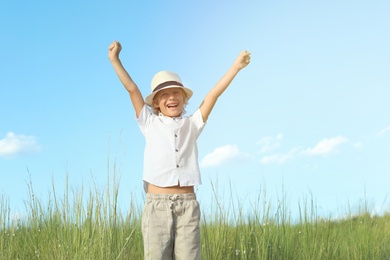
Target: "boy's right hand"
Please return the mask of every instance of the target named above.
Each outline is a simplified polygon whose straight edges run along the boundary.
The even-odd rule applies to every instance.
[[[119,42],[115,41],[109,46],[108,59],[109,57],[110,61],[118,60],[119,58],[119,54],[122,48],[121,44]]]

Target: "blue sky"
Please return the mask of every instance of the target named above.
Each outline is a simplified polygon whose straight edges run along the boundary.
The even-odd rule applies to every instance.
[[[150,79],[160,70],[176,71],[188,87],[195,91],[186,110],[190,114],[196,110],[205,95],[229,67],[241,50],[252,51],[252,63],[240,73],[218,102],[198,142],[203,184],[198,189],[198,195],[206,212],[212,193],[212,182],[223,193],[231,188],[239,201],[250,203],[266,190],[267,198],[277,203],[284,192],[294,212],[298,202],[312,196],[315,200],[320,214],[337,216],[366,201],[372,210],[380,214],[389,210],[390,164],[390,48],[390,3],[385,1],[192,1],[69,1],[62,3],[47,1],[8,1],[0,4],[0,55],[1,59],[0,96],[0,194],[9,200],[14,212],[23,211],[28,192],[27,184],[30,175],[36,192],[42,199],[46,198],[54,183],[59,194],[65,187],[66,175],[73,190],[96,185],[105,187],[108,174],[115,170],[120,179],[120,203],[125,207],[130,196],[142,197],[142,165],[144,141],[136,122],[129,97],[117,78],[107,57],[108,46],[114,39],[122,42],[121,60],[145,96],[150,92]]]

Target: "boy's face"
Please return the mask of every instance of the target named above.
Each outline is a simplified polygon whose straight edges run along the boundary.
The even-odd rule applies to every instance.
[[[185,97],[184,92],[182,89],[178,88],[168,88],[160,91],[156,94],[155,99],[154,106],[159,109],[162,114],[169,117],[177,117],[181,116],[182,113],[185,105]]]

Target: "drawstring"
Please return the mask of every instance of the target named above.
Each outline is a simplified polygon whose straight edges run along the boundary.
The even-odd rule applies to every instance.
[[[196,195],[191,193],[192,194],[153,194],[147,193],[147,200],[154,201],[164,201],[164,203],[169,210],[173,213],[178,215],[182,215],[185,213],[185,209],[184,204],[183,206],[184,201],[189,201],[196,200]]]
[[[170,209],[173,211],[175,207],[176,202],[175,204],[175,202],[181,197],[178,195],[172,195],[167,198],[171,201],[170,204]]]
[[[177,195],[171,195],[167,198],[169,198],[169,200],[175,201],[179,199],[180,197],[180,196],[176,194]]]

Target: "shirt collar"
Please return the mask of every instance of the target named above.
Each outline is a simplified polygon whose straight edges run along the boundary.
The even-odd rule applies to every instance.
[[[160,112],[159,111],[159,116],[167,118],[171,118],[175,120],[182,119],[183,117],[183,113],[178,117],[170,117],[166,116]]]

